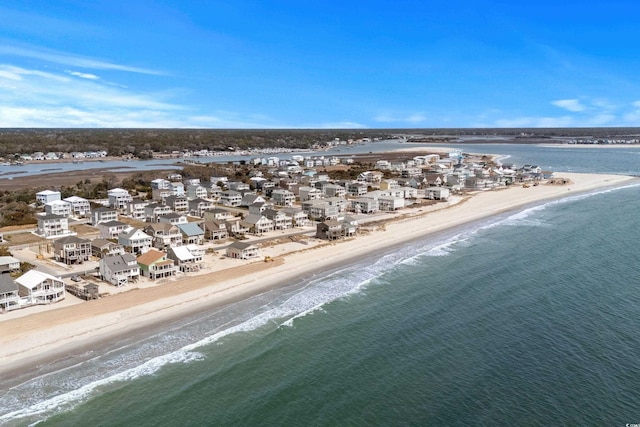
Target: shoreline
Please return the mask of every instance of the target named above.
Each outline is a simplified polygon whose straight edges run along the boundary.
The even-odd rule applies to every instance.
[[[0,369],[0,380],[4,383],[37,373],[50,362],[74,364],[79,356],[90,350],[99,351],[118,341],[152,331],[162,331],[164,325],[209,309],[220,307],[285,286],[288,282],[332,269],[379,251],[388,251],[400,245],[488,218],[536,204],[609,187],[617,187],[640,182],[637,178],[619,175],[557,173],[557,177],[565,177],[571,180],[572,184],[562,185],[542,184],[536,187],[526,188],[515,186],[506,189],[485,191],[474,195],[457,204],[438,210],[416,213],[412,216],[401,215],[385,223],[382,230],[373,231],[349,240],[325,244],[276,256],[275,262],[267,263],[256,261],[239,266],[190,277],[148,288],[134,290],[102,299],[5,320],[0,317],[0,357],[4,362]]]

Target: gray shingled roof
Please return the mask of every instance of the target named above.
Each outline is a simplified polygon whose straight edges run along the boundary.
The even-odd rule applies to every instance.
[[[9,274],[0,274],[0,293],[6,293],[18,290],[18,286],[10,276]]]
[[[127,263],[136,261],[136,258],[133,254],[126,253],[122,255],[114,255],[103,258],[103,261],[109,269],[114,272],[128,270],[132,267]]]

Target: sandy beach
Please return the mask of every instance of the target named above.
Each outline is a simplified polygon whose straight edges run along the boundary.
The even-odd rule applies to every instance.
[[[164,283],[158,286],[133,290],[97,300],[75,304],[13,318],[0,315],[0,379],[9,379],[16,370],[26,372],[47,361],[68,357],[79,349],[86,349],[131,333],[198,311],[236,301],[329,268],[405,242],[543,201],[561,198],[601,188],[638,182],[638,178],[616,175],[557,173],[556,177],[567,178],[571,183],[563,185],[545,183],[527,188],[515,185],[510,188],[480,192],[448,207],[444,204],[438,210],[418,209],[398,213],[397,218],[374,230],[363,231],[357,238],[324,244],[301,250],[277,248],[273,250],[274,262],[248,261],[240,265]]]

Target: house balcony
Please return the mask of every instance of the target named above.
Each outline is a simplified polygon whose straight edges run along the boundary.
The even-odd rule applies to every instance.
[[[20,298],[19,295],[5,295],[7,294],[0,296],[0,309],[10,310],[15,308],[19,308],[19,302]]]

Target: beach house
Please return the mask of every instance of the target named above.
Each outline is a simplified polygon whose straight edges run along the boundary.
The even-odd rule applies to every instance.
[[[151,203],[144,207],[144,217],[146,222],[157,222],[160,216],[168,214],[172,212],[171,207],[160,203]]]
[[[242,194],[236,191],[232,190],[226,190],[221,192],[220,197],[220,202],[225,206],[236,207],[240,206],[242,199]]]
[[[115,220],[111,221],[103,222],[97,225],[98,230],[99,228],[101,238],[108,239],[117,239],[119,234],[129,227],[129,225],[120,221]]]
[[[160,223],[164,222],[165,223],[169,223],[175,225],[188,223],[188,219],[186,215],[180,213],[174,212],[173,212],[158,216],[158,222]]]
[[[219,208],[215,208],[211,210],[206,212],[205,213],[203,219],[206,221],[215,220],[219,220],[224,221],[232,219],[236,216],[234,213],[228,210]]]
[[[334,219],[330,219],[322,222],[319,222],[316,227],[316,237],[321,239],[328,240],[335,240],[340,239],[344,237],[344,232],[342,222]]]
[[[271,198],[274,204],[278,206],[283,206],[287,207],[292,206],[295,201],[296,197],[294,193],[288,190],[284,189],[277,189],[272,191]]]
[[[151,202],[135,198],[127,204],[126,215],[134,219],[144,221],[145,217],[145,207]]]
[[[87,199],[77,196],[71,196],[62,200],[71,205],[71,214],[78,218],[88,218],[91,214],[91,208],[90,203]]]
[[[182,235],[179,228],[177,226],[170,223],[162,222],[154,223],[147,225],[144,229],[145,233],[152,237],[153,241],[153,247],[159,249],[165,249],[169,247],[179,246],[182,245]]]
[[[290,207],[286,207],[279,210],[284,213],[291,218],[292,226],[297,227],[305,227],[309,225],[310,221],[307,214],[300,208]]]
[[[120,188],[114,188],[107,191],[108,202],[110,207],[119,211],[124,211],[127,206],[133,199],[129,192],[127,190]]]
[[[161,278],[171,277],[176,275],[178,269],[173,260],[167,258],[167,253],[155,249],[151,249],[137,258],[137,262],[140,268],[141,274],[145,277],[155,280]]]
[[[178,247],[169,248],[167,252],[167,257],[174,261],[179,270],[183,272],[192,272],[199,271],[203,266],[202,262],[204,254],[204,249],[195,245],[186,245]]]
[[[247,228],[249,233],[257,235],[272,231],[274,230],[274,223],[263,215],[259,215],[249,214],[242,222],[243,226]]]
[[[189,213],[189,202],[186,196],[182,195],[173,195],[166,197],[164,204],[168,206],[175,212],[178,213]]]
[[[202,218],[207,211],[213,209],[214,205],[212,201],[201,198],[196,198],[189,201],[189,211],[190,215],[195,216]]]
[[[191,184],[186,186],[186,195],[189,199],[206,198],[207,196],[207,189],[203,186],[199,184]]]
[[[88,260],[91,255],[91,244],[90,240],[74,236],[68,236],[54,241],[54,254],[56,261],[65,263],[66,264],[80,264]]]
[[[377,212],[379,209],[378,200],[374,198],[361,197],[357,199],[351,200],[351,208],[355,213],[360,214],[368,214]]]
[[[0,256],[0,274],[16,272],[20,271],[20,260],[12,256]]]
[[[204,231],[198,224],[194,223],[189,223],[185,224],[178,224],[177,226],[182,236],[182,243],[186,245],[191,244],[202,244],[204,240]]]
[[[7,311],[15,309],[20,308],[20,304],[19,287],[11,277],[9,274],[0,274],[0,311]]]
[[[91,225],[96,226],[101,223],[110,221],[114,221],[118,219],[118,214],[116,210],[110,208],[104,207],[100,207],[95,209],[91,212]]]
[[[92,255],[98,258],[102,258],[109,255],[121,254],[125,253],[124,247],[121,245],[105,239],[98,238],[91,241],[91,247]]]
[[[291,229],[293,226],[293,219],[284,212],[280,210],[270,209],[265,209],[263,213],[265,217],[273,222],[273,226],[275,230],[282,230]]]
[[[35,233],[45,238],[49,239],[76,234],[69,229],[68,217],[60,215],[37,215],[37,228]]]
[[[99,263],[99,271],[102,279],[118,287],[126,285],[132,281],[136,281],[140,274],[140,270],[135,256],[129,253],[109,255],[102,258]]]
[[[36,195],[36,202],[44,205],[45,204],[53,201],[60,200],[61,200],[61,192],[59,191],[47,190],[42,190],[44,191],[37,192]]]
[[[258,257],[258,247],[246,242],[236,241],[227,247],[226,251],[226,255],[231,258],[238,259],[248,259]]]
[[[152,248],[152,237],[141,230],[136,228],[131,228],[124,231],[118,235],[118,243],[124,247],[127,252],[138,254],[143,254]]]
[[[44,204],[45,212],[48,215],[60,215],[68,217],[71,216],[72,210],[72,205],[62,200],[56,200],[54,201],[48,202]]]
[[[228,235],[225,221],[215,220],[208,221],[204,221],[201,225],[203,229],[204,233],[204,240],[218,240],[225,239]]]
[[[15,280],[19,288],[19,295],[24,299],[28,305],[39,304],[46,304],[60,301],[65,298],[65,286],[62,280],[51,275],[37,270],[30,270]]]
[[[335,218],[338,214],[338,207],[330,204],[324,200],[311,200],[302,203],[302,210],[307,214],[309,219],[316,220],[322,220],[330,218]]]
[[[447,200],[450,196],[450,192],[449,188],[443,187],[430,187],[425,190],[425,198],[432,200]]]

